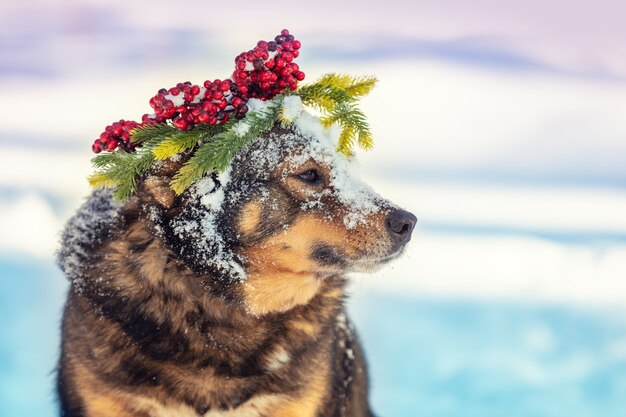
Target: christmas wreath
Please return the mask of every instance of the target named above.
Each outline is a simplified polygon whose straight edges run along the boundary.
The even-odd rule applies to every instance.
[[[134,193],[138,178],[156,162],[188,151],[191,155],[174,176],[170,185],[177,194],[181,194],[194,182],[212,171],[221,172],[228,167],[233,157],[248,144],[270,130],[278,122],[289,126],[308,105],[321,114],[320,122],[327,128],[336,123],[342,128],[336,151],[348,156],[356,144],[365,149],[372,148],[373,140],[366,118],[358,106],[360,98],[370,92],[377,80],[370,76],[355,77],[341,74],[326,74],[315,83],[297,86],[306,77],[294,60],[299,56],[301,44],[286,28],[271,41],[259,41],[254,49],[241,53],[235,60],[235,69],[230,79],[206,81],[201,86],[186,82],[167,89],[161,89],[149,102],[154,112],[143,115],[141,123],[122,120],[109,125],[91,147],[98,155],[91,160],[96,171],[88,179],[93,187],[114,188],[113,197],[119,200],[125,200]]]

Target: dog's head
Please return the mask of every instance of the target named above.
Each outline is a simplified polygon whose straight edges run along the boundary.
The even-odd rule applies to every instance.
[[[218,175],[209,175],[200,180],[180,197],[175,197],[168,187],[169,176],[167,166],[158,175],[146,178],[142,191],[151,197],[146,200],[147,212],[156,228],[192,269],[202,273],[210,273],[234,285],[249,311],[259,314],[286,310],[309,301],[317,292],[325,278],[347,272],[372,270],[400,255],[409,240],[416,222],[416,217],[377,195],[355,175],[352,161],[336,152],[331,132],[325,131],[313,117],[304,115],[295,127],[277,127],[248,146],[235,157],[228,172]]]

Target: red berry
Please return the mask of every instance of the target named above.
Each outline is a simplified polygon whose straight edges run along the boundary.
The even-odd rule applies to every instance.
[[[241,98],[237,97],[235,97],[234,99],[233,97],[232,103],[231,103],[234,108],[236,108],[243,103],[243,100]]]
[[[305,73],[300,71],[299,70],[296,74],[295,72],[295,78],[299,81],[300,81],[304,80],[305,76]]]
[[[295,50],[299,50],[301,46],[301,42],[297,40],[294,40],[292,43],[292,49]]]
[[[181,117],[178,117],[173,120],[173,122],[174,126],[179,129],[182,130],[183,130],[187,129],[188,125],[188,124],[187,120]]]
[[[204,111],[202,111],[198,116],[198,121],[202,123],[206,123],[209,119],[209,115]]]
[[[256,58],[253,62],[253,65],[256,70],[259,70],[263,68],[264,64],[264,63],[263,59],[259,57],[260,58]]]
[[[282,31],[281,29],[281,34],[282,36],[286,36],[290,35],[290,34],[289,30],[285,29],[283,29]]]
[[[268,46],[268,43],[266,41],[262,40],[261,40],[257,42],[257,47],[261,50],[267,50]]]
[[[265,82],[269,81],[270,77],[270,72],[268,71],[263,71],[259,73],[258,77],[260,82]]]
[[[114,123],[113,126],[113,135],[115,136],[119,136],[122,134],[123,130],[123,128],[121,124],[119,123]]]
[[[102,150],[101,144],[99,140],[97,140],[93,142],[92,147],[92,151],[95,153],[100,153]]]

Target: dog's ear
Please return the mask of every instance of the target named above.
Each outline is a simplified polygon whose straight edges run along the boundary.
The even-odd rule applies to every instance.
[[[172,209],[177,200],[177,196],[170,186],[172,178],[181,166],[181,162],[176,162],[169,160],[161,162],[156,166],[140,181],[137,194],[139,198],[144,204],[151,205],[155,204],[166,209]]]
[[[160,176],[150,175],[143,181],[142,190],[144,194],[143,198],[147,197],[166,209],[172,208],[175,202],[176,198],[175,192],[171,189],[170,184],[171,178],[164,176]]]

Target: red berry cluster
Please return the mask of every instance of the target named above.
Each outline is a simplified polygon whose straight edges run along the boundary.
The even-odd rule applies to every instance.
[[[102,151],[112,151],[118,147],[126,152],[132,152],[138,144],[131,141],[131,131],[137,127],[165,122],[170,120],[175,127],[181,130],[192,130],[197,124],[206,123],[213,125],[228,121],[230,112],[237,118],[243,118],[248,110],[247,102],[249,98],[268,100],[281,93],[287,88],[295,90],[298,82],[303,80],[305,75],[293,60],[298,57],[301,43],[285,29],[271,41],[259,41],[254,49],[240,54],[235,60],[236,68],[231,79],[223,80],[205,81],[202,86],[194,85],[190,82],[180,83],[169,89],[160,89],[156,95],[150,99],[149,104],[154,109],[154,114],[143,114],[141,123],[121,120],[108,126],[91,147],[96,154]]]
[[[138,122],[121,120],[106,127],[104,132],[96,139],[92,145],[92,152],[99,153],[102,151],[112,151],[118,147],[123,150],[131,153],[137,145],[137,144],[131,141],[131,131],[140,125]]]
[[[250,51],[241,53],[235,60],[236,68],[232,76],[238,87],[239,94],[264,100],[270,99],[280,93],[286,88],[297,89],[297,82],[305,79],[305,74],[299,70],[299,66],[292,61],[298,57],[301,43],[285,28],[273,41],[267,42],[262,40],[258,42],[256,47]]]
[[[198,123],[208,123],[214,125],[218,123],[224,123],[229,119],[228,111],[233,109],[232,104],[233,99],[231,91],[232,81],[228,80],[204,81],[203,88],[190,82],[180,83],[169,89],[161,89],[149,102],[154,111],[154,115],[145,114],[142,118],[142,122],[146,124],[153,123],[161,123],[171,119],[174,126],[182,130],[190,130]],[[227,109],[230,103],[232,108]]]

